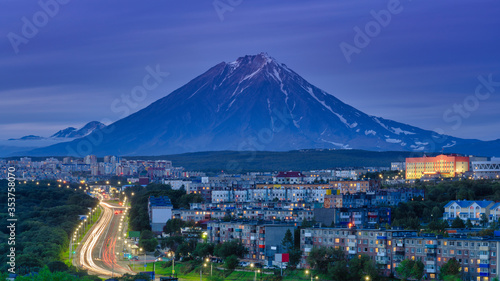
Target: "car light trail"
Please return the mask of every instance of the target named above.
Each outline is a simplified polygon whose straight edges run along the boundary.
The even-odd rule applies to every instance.
[[[93,227],[84,240],[79,254],[79,265],[85,269],[89,270],[91,272],[101,275],[110,276],[114,275],[117,276],[125,273],[134,274],[136,273],[117,264],[116,259],[115,250],[116,238],[112,237],[108,237],[105,239],[103,244],[104,250],[102,254],[102,262],[107,266],[103,267],[96,264],[93,258],[93,253],[102,237],[106,237],[110,229],[114,226],[113,217],[114,212],[113,211],[114,206],[104,202],[100,203],[104,210],[101,218]],[[114,268],[114,271],[109,269]]]

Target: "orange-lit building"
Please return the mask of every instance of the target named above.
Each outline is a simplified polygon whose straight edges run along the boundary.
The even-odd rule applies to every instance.
[[[469,157],[464,156],[450,155],[439,155],[435,157],[430,157],[406,158],[406,179],[419,179],[425,176],[431,176],[454,177],[465,172],[469,171]]]
[[[343,195],[339,194],[331,194],[329,195],[325,195],[324,198],[324,208],[342,208]]]

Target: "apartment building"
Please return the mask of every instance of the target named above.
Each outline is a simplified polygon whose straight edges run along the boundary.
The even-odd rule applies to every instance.
[[[243,258],[267,264],[271,264],[276,253],[282,253],[283,251],[281,243],[287,230],[289,230],[293,233],[295,226],[294,224],[276,224],[260,222],[220,222],[210,221],[207,225],[208,242],[217,243],[223,243],[228,241],[237,240],[241,242],[249,251],[247,255]]]
[[[254,208],[248,207],[242,208],[228,207],[224,209],[216,209],[200,210],[196,209],[192,210],[173,210],[174,217],[187,221],[191,220],[197,222],[205,220],[218,220],[222,219],[229,214],[233,218],[237,219],[252,220],[284,221],[291,222],[299,222],[305,219],[311,221],[314,217],[314,211],[311,209],[295,207],[291,208],[276,207],[274,208]]]
[[[325,195],[324,200],[324,208],[339,208],[343,207],[343,199],[344,195],[340,194],[331,194],[329,195]]]
[[[488,218],[489,222],[493,221],[493,217],[497,221],[500,213],[499,206],[492,201],[488,201],[484,200],[480,201],[458,200],[451,201],[445,205],[445,211],[443,214],[443,219],[449,222],[453,221],[457,216],[465,222],[469,220],[475,225],[479,225],[482,218],[484,217]]]
[[[314,217],[316,221],[328,226],[344,227],[353,226],[360,228],[368,228],[373,229],[391,223],[391,209],[386,207],[363,207],[359,208],[314,208]]]
[[[153,232],[157,233],[161,233],[166,222],[172,218],[172,210],[173,206],[170,200],[167,196],[162,196],[158,197],[150,196],[148,199],[148,206],[149,222],[151,226]]]
[[[391,171],[405,171],[406,167],[406,162],[391,162]]]
[[[275,183],[282,184],[295,184],[302,183],[305,176],[300,172],[293,171],[290,171],[286,172],[279,172],[275,177],[274,175],[273,180]]]
[[[329,195],[325,195],[324,202],[324,208],[338,208],[342,207],[349,208],[372,207],[379,206],[396,206],[402,202],[407,202],[419,197],[424,198],[425,194],[423,189],[414,189],[409,188],[405,189],[388,189],[363,192]]]
[[[211,203],[230,202],[260,202],[273,201],[302,202],[311,202],[324,203],[324,196],[332,193],[331,186],[328,184],[258,184],[253,188],[234,188],[226,187],[214,188],[211,192]]]
[[[352,181],[332,181],[329,183],[331,187],[340,190],[340,194],[345,194],[350,193],[348,194],[361,193],[365,193],[368,191],[373,191],[380,188],[381,184],[380,181],[376,180],[354,180]]]
[[[439,270],[449,259],[454,258],[461,264],[462,280],[479,281],[489,281],[498,276],[499,266],[499,253],[500,241],[499,237],[473,237],[461,236],[444,238],[439,236],[431,235],[417,236],[417,231],[407,230],[385,230],[381,229],[375,230],[366,229],[360,230],[353,228],[309,228],[301,230],[301,248],[303,255],[301,266],[308,267],[305,261],[308,254],[313,248],[322,246],[339,248],[345,251],[347,255],[366,255],[378,264],[383,275],[397,274],[395,269],[403,259],[421,260],[425,266],[425,279],[437,279]]]

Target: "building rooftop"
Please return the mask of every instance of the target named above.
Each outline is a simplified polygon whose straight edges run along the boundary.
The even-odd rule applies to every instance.
[[[154,206],[163,207],[173,206],[169,198],[170,197],[164,196],[157,197],[151,196],[148,198],[150,206]]]
[[[488,201],[484,200],[480,201],[480,200],[475,201],[469,200],[453,200],[455,201],[451,201],[444,206],[445,208],[450,206],[454,203],[458,204],[461,208],[465,208],[470,206],[475,203],[480,207],[482,208],[486,208],[489,205],[495,202],[491,201]]]
[[[301,172],[289,171],[287,172],[279,172],[279,174],[275,177],[280,178],[298,177],[304,177],[304,176]]]

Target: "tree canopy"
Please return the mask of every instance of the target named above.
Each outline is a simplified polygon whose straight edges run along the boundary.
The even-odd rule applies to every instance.
[[[216,245],[214,251],[214,255],[223,259],[225,259],[230,256],[233,255],[237,256],[237,257],[241,258],[246,254],[248,253],[248,249],[242,245],[240,241],[235,240],[231,240],[233,241],[230,241],[219,244]]]
[[[70,237],[80,222],[79,215],[87,215],[90,209],[97,206],[98,200],[89,196],[74,184],[69,184],[67,188],[60,188],[56,181],[40,181],[38,185],[34,182],[27,181],[27,183],[16,182],[16,216],[18,220],[16,241],[16,253],[17,257],[16,264],[19,273],[25,274],[31,271],[37,271],[43,266],[59,260],[62,253],[68,249]],[[7,204],[1,204],[0,209],[0,239],[6,241],[8,237],[7,220]],[[7,198],[7,180],[0,180],[0,197]],[[0,259],[1,263],[0,270],[6,271],[7,262],[6,255],[2,255]],[[0,246],[0,252],[7,253],[10,246],[3,242]]]
[[[396,269],[396,271],[401,280],[404,281],[411,279],[421,280],[423,276],[424,272],[424,264],[420,261],[416,261],[408,259],[405,259],[400,263]]]

